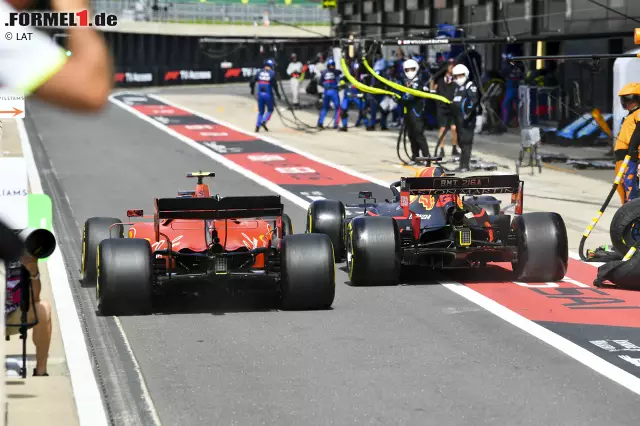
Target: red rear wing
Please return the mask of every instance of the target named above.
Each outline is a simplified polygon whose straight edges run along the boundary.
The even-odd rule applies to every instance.
[[[158,219],[233,219],[267,217],[278,217],[283,215],[283,207],[280,196],[245,196],[241,197],[225,197],[220,199],[212,198],[166,198],[156,199],[156,208]]]

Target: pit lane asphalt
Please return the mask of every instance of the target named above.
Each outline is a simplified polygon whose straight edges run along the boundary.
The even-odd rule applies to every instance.
[[[337,269],[337,292],[333,310],[320,312],[282,312],[270,310],[190,309],[190,302],[183,302],[183,313],[120,318],[163,425],[230,424],[246,425],[269,424],[286,425],[407,424],[478,425],[561,424],[565,425],[638,424],[638,397],[625,389],[439,285],[423,281],[397,287],[353,288],[346,285],[346,273]],[[123,217],[127,208],[151,209],[153,196],[174,196],[178,189],[189,189],[194,183],[184,178],[186,172],[200,170],[217,172],[211,187],[222,194],[268,194],[267,190],[218,164],[165,133],[112,105],[97,119],[61,112],[30,101],[27,110],[34,124],[29,136],[41,138],[52,167],[46,175],[58,181],[65,194],[52,194],[55,203],[69,203],[78,233],[85,219],[93,215]],[[299,233],[304,227],[304,211],[285,200],[284,205]],[[80,242],[61,239],[63,250],[80,250]],[[71,265],[67,259],[70,276],[77,278],[79,265]],[[89,298],[94,289],[78,289]],[[91,309],[85,309],[83,315],[95,315]],[[130,370],[129,361],[121,364]]]

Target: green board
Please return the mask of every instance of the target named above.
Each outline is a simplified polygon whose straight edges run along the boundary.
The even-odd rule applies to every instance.
[[[28,227],[34,229],[45,229],[52,232],[52,202],[49,196],[45,194],[28,194]],[[47,260],[47,258],[41,260]]]

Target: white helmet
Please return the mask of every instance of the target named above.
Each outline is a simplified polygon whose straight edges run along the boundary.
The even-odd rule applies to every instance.
[[[404,73],[408,80],[410,81],[414,80],[417,76],[419,68],[419,65],[416,61],[412,59],[408,59],[403,63],[403,67]]]
[[[469,70],[466,66],[462,64],[459,64],[453,67],[452,74],[456,83],[460,86],[464,85],[467,82],[469,74]]]

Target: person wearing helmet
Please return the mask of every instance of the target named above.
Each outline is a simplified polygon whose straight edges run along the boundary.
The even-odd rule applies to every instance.
[[[299,107],[300,78],[302,74],[303,64],[297,59],[297,55],[293,52],[290,57],[290,62],[288,65],[286,72],[290,79],[290,83],[292,94],[293,107]]]
[[[347,131],[348,125],[348,110],[351,105],[355,105],[358,111],[358,117],[355,126],[358,127],[364,119],[365,125],[366,126],[368,121],[365,115],[365,103],[363,95],[353,84],[347,84],[342,101],[340,106],[342,126],[339,131]],[[361,81],[362,77],[361,68],[360,64],[356,61],[354,61],[351,66],[351,73],[357,81]]]
[[[470,71],[464,64],[457,64],[452,71],[453,77],[457,87],[454,92],[451,108],[454,116],[454,123],[456,127],[458,140],[458,144],[461,150],[459,172],[465,172],[470,170],[470,161],[476,121],[477,109],[479,102],[479,93],[477,88],[473,82],[469,78]]]
[[[324,120],[331,104],[335,110],[333,127],[337,130],[339,121],[338,117],[340,104],[338,89],[339,82],[341,78],[341,73],[336,67],[334,58],[328,59],[326,64],[327,68],[322,73],[320,77],[320,84],[324,89],[322,109],[321,110],[318,122],[318,128],[324,128]]]
[[[255,75],[251,82],[251,94],[254,95],[257,86],[258,114],[255,131],[258,133],[261,127],[268,131],[266,124],[269,120],[274,110],[274,91],[280,101],[281,98],[276,81],[275,64],[274,59],[266,59],[264,68]],[[267,112],[265,113],[265,108]]]
[[[414,162],[416,157],[420,157],[420,151],[422,151],[422,157],[430,157],[428,145],[424,133],[424,124],[423,115],[425,104],[424,99],[416,97],[407,93],[403,93],[401,100],[404,107],[404,121],[409,139],[411,144],[412,158]],[[403,69],[405,80],[405,86],[417,90],[423,90],[423,85],[419,78],[420,67],[418,62],[413,59],[408,59],[403,64]]]
[[[638,197],[638,180],[637,173],[639,156],[638,152],[640,144],[640,131],[637,124],[640,119],[640,83],[629,83],[622,88],[618,94],[623,108],[629,112],[623,122],[616,141],[614,149],[614,153],[616,160],[616,171],[619,169],[626,155],[630,155],[631,159],[629,163],[623,180],[618,187],[618,193],[623,204],[633,199]]]

